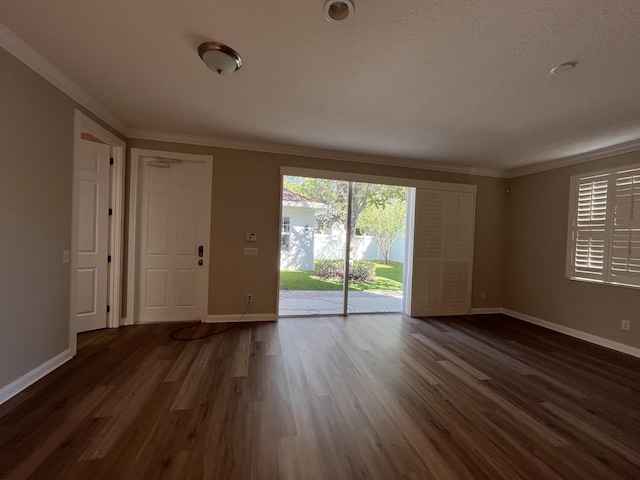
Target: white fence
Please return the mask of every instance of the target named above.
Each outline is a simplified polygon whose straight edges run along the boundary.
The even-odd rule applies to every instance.
[[[291,227],[289,232],[283,234],[283,247],[281,253],[280,268],[284,270],[303,270],[310,271],[314,269],[314,260],[338,260],[344,258],[346,247],[346,234],[320,234],[308,233],[301,227]],[[352,241],[352,256],[354,260],[370,260],[375,261],[384,260],[384,255],[374,238],[370,236],[355,236]],[[405,235],[399,235],[390,251],[389,260],[396,262],[404,263],[405,257]]]
[[[314,234],[314,260],[334,260],[344,258],[346,246],[346,235],[332,234]],[[352,240],[352,255],[354,260],[383,260],[384,256],[382,251],[375,240],[372,236],[355,236]],[[392,246],[389,257],[391,261],[404,263],[405,255],[405,236],[402,234],[397,238]]]

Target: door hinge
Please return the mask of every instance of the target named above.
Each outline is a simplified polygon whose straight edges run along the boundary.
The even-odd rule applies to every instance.
[[[108,215],[111,216],[112,216],[113,212],[113,211],[110,207],[108,210]]]
[[[111,306],[107,305],[107,310],[106,308],[107,313],[110,313],[110,307]]]
[[[114,165],[114,158],[111,157],[110,160],[109,164],[112,165]]]
[[[111,261],[111,255],[108,255],[108,256],[107,260],[109,264]]]

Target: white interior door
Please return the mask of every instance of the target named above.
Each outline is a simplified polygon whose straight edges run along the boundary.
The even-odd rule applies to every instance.
[[[475,193],[416,189],[413,258],[413,282],[411,296],[411,316],[456,315],[469,314],[471,306],[471,296],[475,215]]]
[[[107,327],[107,305],[108,243],[109,173],[110,145],[80,139],[76,164],[79,183],[78,187],[79,197],[78,206],[79,210],[78,235],[76,324],[77,333]]]
[[[149,158],[141,159],[138,257],[137,321],[142,323],[199,320],[206,316],[208,281],[209,238],[211,186],[211,166],[205,162]]]

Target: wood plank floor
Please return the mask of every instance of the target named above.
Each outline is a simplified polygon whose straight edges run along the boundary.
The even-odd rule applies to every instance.
[[[168,335],[174,325],[145,325],[80,334],[77,357],[0,407],[0,477],[14,479],[412,479],[640,479],[640,361],[500,315],[442,318],[421,320],[390,314],[373,316],[289,318],[276,323],[239,325],[220,335],[193,342],[172,341]],[[222,327],[203,324],[196,334]]]

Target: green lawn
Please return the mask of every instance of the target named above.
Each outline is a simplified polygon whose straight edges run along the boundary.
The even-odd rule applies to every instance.
[[[282,270],[280,273],[280,290],[287,290],[330,291],[338,291],[342,290],[342,283],[335,281],[321,279],[317,277],[311,276],[312,272],[291,270]],[[402,290],[403,268],[403,264],[396,263],[387,265],[382,263],[375,263],[375,276],[376,280],[374,282],[354,283],[350,284],[350,289],[359,291],[368,290],[388,290],[397,291]]]

